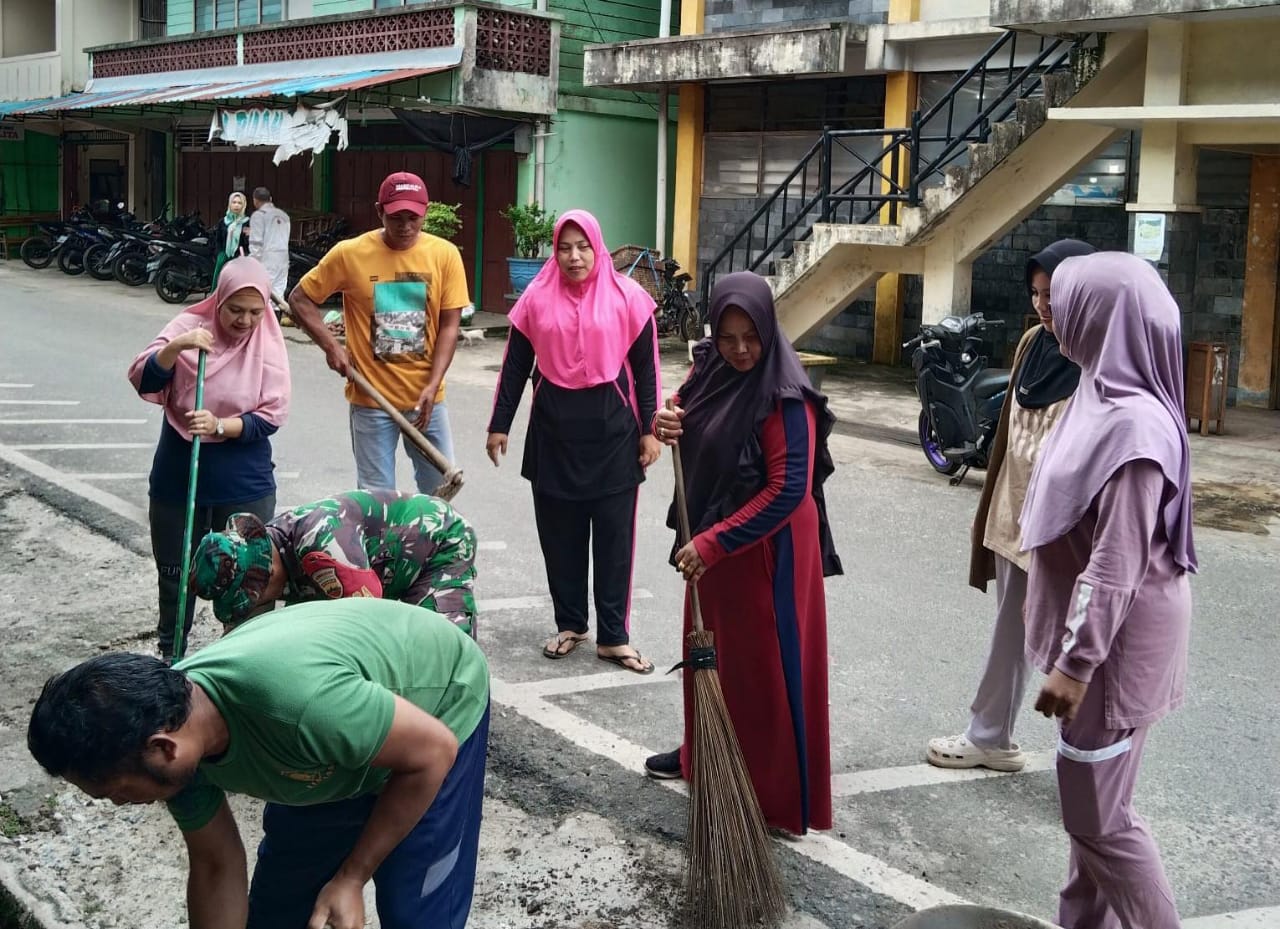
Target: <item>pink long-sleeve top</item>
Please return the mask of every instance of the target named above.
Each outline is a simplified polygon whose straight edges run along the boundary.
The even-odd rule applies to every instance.
[[[1150,725],[1181,704],[1184,695],[1191,606],[1188,577],[1174,561],[1160,514],[1170,489],[1158,465],[1145,459],[1126,463],[1108,480],[1079,524],[1071,532],[1031,553],[1025,617],[1027,658],[1044,674],[1055,668],[1074,679],[1096,686],[1100,675],[1106,691],[1106,723],[1109,728],[1133,728]]]

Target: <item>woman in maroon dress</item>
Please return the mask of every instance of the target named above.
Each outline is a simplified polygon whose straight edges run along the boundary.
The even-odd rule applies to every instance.
[[[693,540],[676,551],[672,559],[685,578],[698,584],[705,626],[715,634],[720,682],[768,826],[796,834],[832,826],[824,577],[843,571],[831,542],[822,487],[834,468],[826,444],[834,419],[823,396],[813,390],[796,353],[779,328],[767,281],[745,271],[723,277],[713,290],[710,317],[713,336],[696,347],[693,370],[678,392],[675,410],[659,410],[654,419],[654,434],[667,445],[680,444]],[[685,724],[682,748],[647,759],[646,771],[655,778],[688,777],[691,766],[693,675],[684,675]],[[691,609],[686,596],[685,633],[692,629]],[[673,507],[668,526],[677,526]]]

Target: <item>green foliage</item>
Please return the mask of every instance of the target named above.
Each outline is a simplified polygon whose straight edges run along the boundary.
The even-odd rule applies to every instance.
[[[424,218],[422,228],[424,232],[449,240],[453,239],[461,230],[462,224],[459,214],[460,204],[449,204],[432,200],[429,205]]]
[[[516,241],[516,249],[519,257],[532,259],[539,257],[543,249],[553,242],[556,216],[548,213],[537,203],[526,205],[512,205],[499,213],[511,223]]]

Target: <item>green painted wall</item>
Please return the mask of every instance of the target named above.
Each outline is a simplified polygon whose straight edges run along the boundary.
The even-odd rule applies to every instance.
[[[312,16],[319,16],[368,11],[374,9],[374,0],[313,0],[312,7]]]
[[[59,211],[59,186],[60,154],[58,137],[26,129],[23,141],[0,141],[0,216],[33,213],[55,213]],[[27,230],[12,230],[10,235],[23,235]]]
[[[194,10],[195,4],[194,0],[171,0],[167,4],[166,14],[167,18],[167,34],[172,36],[190,33],[194,30]]]
[[[631,92],[582,87],[584,45],[627,41],[658,36],[660,0],[547,0],[547,11],[562,17],[560,40],[560,92],[566,94],[629,101],[652,98]],[[536,8],[532,0],[498,0],[505,5],[527,9]]]
[[[598,218],[610,250],[629,243],[653,246],[656,216],[654,197],[656,169],[656,125],[655,121],[562,110],[551,127],[552,135],[546,139],[546,207],[558,214],[572,208],[585,208]],[[518,198],[526,202],[534,188],[534,164],[532,156],[522,159],[518,181]]]

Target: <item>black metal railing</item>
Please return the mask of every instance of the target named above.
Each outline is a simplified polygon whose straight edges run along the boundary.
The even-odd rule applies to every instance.
[[[1078,55],[1095,37],[1054,38],[1006,32],[931,107],[914,112],[910,127],[861,130],[827,130],[731,240],[711,260],[701,274],[700,301],[704,315],[709,309],[709,295],[717,275],[743,270],[773,272],[773,263],[792,254],[796,243],[809,238],[817,222],[866,223],[877,219],[896,224],[902,204],[918,206],[924,189],[968,152],[969,143],[988,141],[994,124],[1010,119],[1019,101],[1042,93],[1045,75],[1076,65]],[[855,147],[857,140],[883,138],[883,148],[868,157]],[[971,114],[958,117],[958,103],[963,96],[972,97]]]

